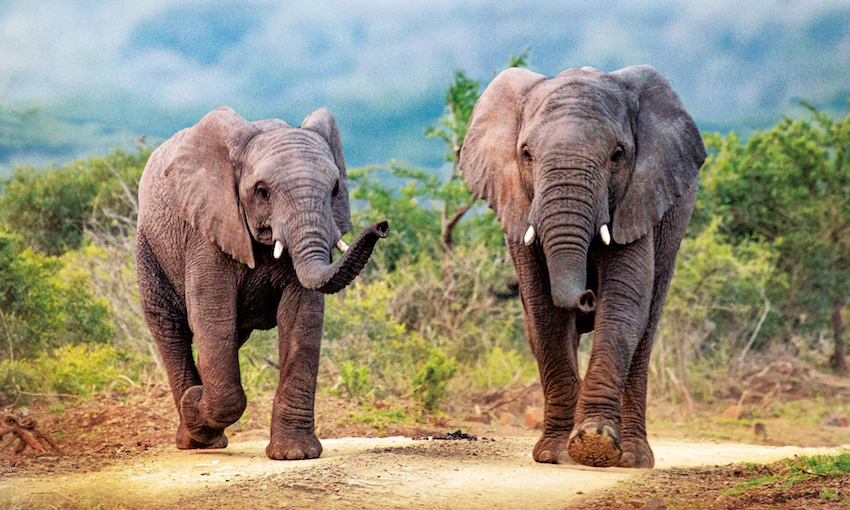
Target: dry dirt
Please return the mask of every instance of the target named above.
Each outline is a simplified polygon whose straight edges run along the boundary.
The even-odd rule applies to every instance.
[[[382,438],[348,438],[325,440],[323,457],[311,461],[277,462],[268,460],[264,454],[265,441],[234,442],[224,451],[181,451],[168,447],[157,447],[140,454],[128,454],[100,466],[96,471],[72,468],[73,459],[42,457],[32,466],[44,465],[44,472],[7,477],[0,481],[0,492],[14,504],[43,501],[107,502],[133,508],[221,508],[234,505],[249,508],[440,508],[493,509],[497,508],[560,509],[644,472],[617,468],[541,465],[530,458],[535,438],[498,437],[491,441],[418,441],[403,437]],[[660,469],[676,466],[717,465],[743,460],[769,462],[802,452],[798,448],[768,448],[750,445],[692,443],[666,441],[654,443]]]
[[[59,444],[64,453],[37,457],[29,451],[10,460],[9,449],[0,456],[0,508],[272,508],[506,508],[540,509],[698,508],[842,508],[840,503],[816,498],[827,487],[843,501],[850,501],[850,479],[823,479],[792,489],[770,486],[730,499],[723,491],[753,476],[734,462],[765,464],[764,471],[780,469],[770,463],[800,454],[847,451],[847,447],[835,449],[850,428],[815,426],[779,431],[780,421],[766,421],[769,438],[753,436],[750,432],[734,438],[751,444],[683,435],[683,428],[649,431],[657,467],[652,471],[535,464],[530,453],[540,432],[521,426],[522,408],[541,402],[539,390],[529,385],[498,394],[472,396],[466,410],[454,405],[451,415],[463,418],[440,418],[425,424],[370,420],[361,406],[319,392],[316,405],[317,430],[325,449],[320,459],[290,462],[270,461],[265,456],[271,394],[252,395],[245,417],[227,431],[231,442],[227,449],[212,451],[177,451],[172,444],[177,415],[164,384],[123,394],[105,393],[75,404],[31,406],[27,411]],[[733,388],[727,398],[742,405],[747,413],[788,397],[805,402],[814,395],[799,390],[804,387],[820,395],[832,390],[846,394],[847,380],[823,376],[783,359],[742,379],[740,392]],[[422,440],[413,437],[443,435],[458,428],[478,436],[476,440]],[[385,410],[404,408],[405,402],[372,403]],[[668,405],[649,410],[656,415],[677,412]],[[722,423],[703,417],[703,428]],[[481,414],[469,412],[472,402],[477,403]],[[819,446],[812,449],[784,444]],[[783,386],[792,377],[796,382]]]

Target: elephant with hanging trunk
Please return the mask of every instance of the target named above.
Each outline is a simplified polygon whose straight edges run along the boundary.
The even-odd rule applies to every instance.
[[[177,448],[224,448],[228,442],[223,430],[241,417],[247,402],[240,380],[238,351],[254,329],[279,328],[280,378],[271,415],[271,439],[266,451],[271,459],[317,458],[323,449],[314,432],[314,400],[324,308],[323,294],[337,292],[349,284],[366,264],[378,239],[388,235],[387,222],[376,223],[360,233],[349,248],[340,238],[351,228],[345,163],[337,123],[329,110],[323,108],[310,114],[298,128],[279,120],[247,121],[229,108],[219,108],[206,115],[196,126],[180,131],[153,152],[140,180],[136,255],[142,307],[164,363],[180,419],[176,437]],[[198,346],[197,367],[192,352],[193,337]],[[333,247],[344,253],[334,262]]]
[[[551,78],[523,69],[509,68],[492,81],[474,107],[459,164],[470,191],[487,201],[499,217],[517,273],[529,344],[537,360],[545,398],[544,431],[532,454],[537,462],[558,463],[575,462],[595,466],[653,467],[655,458],[647,440],[645,421],[648,364],[653,339],[673,272],[676,254],[695,204],[700,169],[706,155],[698,130],[667,80],[650,66],[634,66],[608,74],[592,68],[571,69]],[[577,350],[581,333],[594,331],[589,367],[583,381],[578,373]]]

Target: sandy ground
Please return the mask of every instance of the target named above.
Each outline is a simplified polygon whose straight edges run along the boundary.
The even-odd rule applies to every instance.
[[[267,460],[264,451],[266,441],[235,441],[226,450],[204,451],[181,451],[168,447],[158,447],[100,467],[97,471],[82,470],[75,472],[66,470],[0,480],[0,507],[28,506],[32,503],[66,501],[121,505],[132,508],[367,508],[561,509],[646,471],[617,468],[593,468],[575,465],[563,466],[536,464],[531,456],[535,438],[504,437],[474,441],[417,440],[401,437],[382,438],[323,439],[324,451],[320,459],[289,462]],[[656,468],[712,466],[744,461],[766,463],[799,454],[827,453],[835,450],[821,449],[655,440]]]

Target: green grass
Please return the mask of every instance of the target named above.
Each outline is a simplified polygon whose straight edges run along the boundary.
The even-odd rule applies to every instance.
[[[348,413],[346,417],[339,420],[335,423],[335,426],[345,425],[347,423],[356,423],[365,425],[374,428],[378,430],[379,437],[384,437],[385,433],[384,429],[387,424],[408,423],[416,423],[416,419],[408,415],[404,409],[391,407],[383,408],[378,408],[364,401],[359,410]]]
[[[768,484],[776,484],[780,487],[788,487],[821,476],[835,476],[850,473],[850,452],[836,455],[820,455],[796,457],[787,460],[787,470],[783,470],[776,474],[757,476],[725,492],[730,496],[737,496],[753,488]],[[836,492],[830,489],[824,489],[821,493],[821,499],[831,499],[840,497]],[[752,465],[746,465],[753,474],[757,474],[757,467]]]

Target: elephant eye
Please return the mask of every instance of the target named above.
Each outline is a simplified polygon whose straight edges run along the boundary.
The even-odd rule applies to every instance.
[[[532,156],[529,151],[527,145],[522,148],[521,156],[524,162],[529,163],[533,162],[532,161]]]
[[[270,199],[269,198],[269,193],[268,189],[262,186],[257,186],[255,190],[255,193],[263,199],[266,200]]]
[[[614,151],[611,156],[611,161],[617,163],[615,162],[619,162],[625,158],[625,153],[624,149],[620,146],[618,146]]]
[[[339,181],[337,181],[332,191],[332,197],[336,197],[338,195],[339,189]]]

